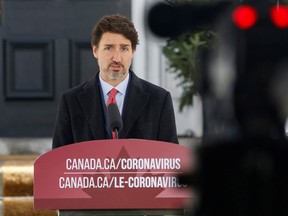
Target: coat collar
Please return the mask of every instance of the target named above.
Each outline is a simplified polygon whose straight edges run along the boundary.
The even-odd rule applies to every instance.
[[[103,108],[102,101],[101,90],[99,84],[99,77],[98,73],[95,75],[89,80],[87,82],[83,87],[83,89],[78,95],[78,99],[81,106],[88,121],[94,137],[97,140],[106,138],[105,131],[105,127],[103,127],[105,124]]]
[[[143,81],[134,74],[134,72],[130,71],[131,76],[126,95],[124,103],[122,118],[123,120],[123,128],[121,132],[120,133],[120,137],[126,138],[129,132],[135,123],[138,118],[144,110],[147,103],[150,95],[146,91],[146,87]]]

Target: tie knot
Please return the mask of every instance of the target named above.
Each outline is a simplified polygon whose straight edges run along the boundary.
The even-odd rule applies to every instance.
[[[109,93],[110,93],[109,96],[109,97],[108,101],[107,106],[111,103],[113,103],[117,104],[116,101],[115,95],[118,93],[118,89],[117,91],[114,87],[113,89],[111,89]]]
[[[109,97],[115,97],[115,96],[118,92],[118,90],[114,88],[112,88],[109,93],[110,93]]]

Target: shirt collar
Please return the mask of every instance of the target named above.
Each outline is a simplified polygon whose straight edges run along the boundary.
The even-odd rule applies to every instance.
[[[129,71],[128,74],[126,78],[120,83],[115,87],[113,87],[113,86],[106,82],[101,78],[100,73],[99,74],[99,79],[101,84],[102,90],[104,95],[108,95],[108,94],[112,88],[113,88],[117,89],[120,94],[125,95],[126,93],[127,88],[129,80],[130,75]]]

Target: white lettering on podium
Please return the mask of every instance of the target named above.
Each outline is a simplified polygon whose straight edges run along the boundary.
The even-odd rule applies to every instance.
[[[119,158],[115,159],[111,158],[68,158],[65,165],[67,172],[63,173],[67,176],[59,178],[59,189],[80,188],[80,189],[91,188],[163,188],[174,188],[185,187],[185,185],[180,185],[176,176],[181,174],[181,158]]]
[[[107,169],[114,169],[118,168],[114,159],[110,159],[106,158],[103,160],[102,160],[98,158],[75,158],[73,159],[70,158],[66,159],[66,169],[69,170],[88,170]]]
[[[77,189],[94,188],[123,188],[125,187],[124,183],[125,185],[124,177],[114,177],[110,178],[104,177],[60,177],[59,180],[59,188],[62,189],[73,188]]]
[[[103,189],[108,188],[126,188],[124,187],[133,188],[176,188],[187,187],[178,183],[178,178],[171,176],[150,176],[128,177],[125,181],[125,177],[121,176],[115,176],[110,178],[101,176],[95,177],[59,177],[59,189],[69,189],[74,188],[76,189],[95,188]]]
[[[159,177],[129,177],[128,180],[128,187],[131,188],[171,188],[182,187],[179,183],[178,185],[178,181],[177,177],[166,177],[163,176]]]
[[[180,169],[181,167],[180,161],[181,162],[180,158],[156,158],[130,158],[126,159],[124,157],[121,161],[121,165],[122,169]]]
[[[92,177],[69,177],[71,178],[60,177],[59,180],[59,188],[63,189],[70,188],[95,188],[94,178]]]
[[[123,170],[148,169],[152,169],[156,170],[161,169],[167,169],[176,170],[181,168],[181,158],[120,158],[116,163],[115,159],[111,159],[107,158],[103,159],[97,158],[67,158],[66,161],[66,169],[70,171],[75,170],[106,170],[117,169],[121,168]]]

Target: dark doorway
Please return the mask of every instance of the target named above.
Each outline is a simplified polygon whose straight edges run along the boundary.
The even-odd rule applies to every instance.
[[[131,0],[4,0],[2,5],[0,31],[0,57],[1,61],[0,74],[0,137],[52,137],[58,104],[61,92],[87,79],[97,71],[97,63],[93,57],[90,45],[90,33],[93,26],[98,19],[104,15],[116,13],[131,17]]]

